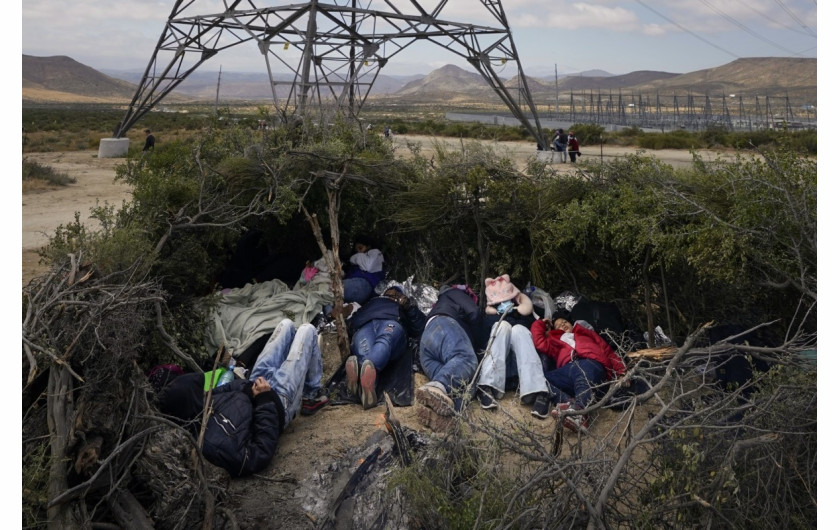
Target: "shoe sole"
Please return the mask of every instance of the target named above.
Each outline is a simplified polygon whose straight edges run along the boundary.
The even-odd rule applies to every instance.
[[[355,356],[350,356],[345,363],[345,367],[347,382],[347,389],[351,396],[357,397],[359,393],[359,370],[358,361]]]
[[[378,403],[376,388],[376,382],[377,372],[373,364],[366,361],[362,366],[360,378],[361,394],[361,399],[362,405],[365,410],[375,407]]]
[[[498,404],[490,393],[480,388],[477,391],[478,393],[483,395],[479,395],[479,403],[482,409],[487,410],[493,410],[498,408]],[[485,404],[482,400],[484,394],[490,396],[491,401]]]
[[[563,419],[563,426],[568,429],[574,433],[582,433],[587,434],[588,430],[587,426],[583,423],[579,424],[570,418],[567,417]]]
[[[448,417],[454,415],[454,402],[447,396],[441,392],[430,389],[431,388],[422,387],[417,390],[416,395],[417,400],[422,404],[428,407],[440,416]]]
[[[325,406],[329,403],[329,399],[325,399],[314,403],[306,404],[301,406],[301,414],[305,416],[310,416],[315,414],[319,410]]]
[[[455,423],[454,417],[447,417],[441,416],[429,407],[422,405],[418,407],[416,412],[419,423],[430,430],[439,433],[444,433],[449,431],[454,427]]]
[[[531,410],[531,415],[540,419],[545,419],[550,415],[547,411],[544,415],[539,412],[536,410]]]

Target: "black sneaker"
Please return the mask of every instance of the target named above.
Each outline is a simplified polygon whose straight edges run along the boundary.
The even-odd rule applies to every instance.
[[[493,396],[493,392],[492,388],[483,386],[479,386],[477,389],[477,393],[480,401],[481,408],[486,410],[490,410],[498,408],[498,405],[495,400]]]
[[[328,404],[330,400],[325,389],[322,386],[318,391],[315,397],[311,398],[303,398],[301,406],[301,414],[305,416],[309,416],[314,414],[323,407]]]
[[[548,393],[543,392],[536,395],[532,409],[531,414],[536,417],[540,419],[545,419],[549,416],[550,408],[550,403]]]

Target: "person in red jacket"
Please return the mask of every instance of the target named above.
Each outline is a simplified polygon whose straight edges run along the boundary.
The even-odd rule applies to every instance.
[[[573,324],[561,317],[552,321],[548,319],[536,320],[531,327],[532,338],[537,351],[547,356],[556,363],[556,368],[546,373],[546,379],[555,387],[560,390],[559,403],[552,413],[553,417],[559,417],[562,410],[584,410],[593,400],[593,387],[605,382],[622,376],[626,371],[626,366],[620,356],[599,335],[587,321],[579,320]],[[588,415],[567,415],[563,417],[563,426],[575,432],[588,427]]]
[[[571,163],[575,163],[577,157],[581,155],[580,150],[579,143],[577,139],[574,135],[574,131],[569,131],[568,140],[568,154],[570,158]]]

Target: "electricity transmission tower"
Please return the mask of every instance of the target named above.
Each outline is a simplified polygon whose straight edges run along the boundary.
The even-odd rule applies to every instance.
[[[282,120],[319,113],[324,120],[337,111],[353,116],[362,108],[378,75],[390,60],[411,45],[437,46],[463,58],[478,71],[508,108],[544,149],[548,149],[501,1],[481,0],[457,0],[450,3],[446,0],[312,0],[269,7],[260,6],[258,0],[177,0],[125,116],[113,133],[118,138],[204,62],[232,46],[251,44],[263,56],[270,80],[275,109]],[[468,19],[486,24],[473,23],[455,14],[449,20],[448,13],[470,13]],[[513,72],[516,76],[506,81],[501,72]]]

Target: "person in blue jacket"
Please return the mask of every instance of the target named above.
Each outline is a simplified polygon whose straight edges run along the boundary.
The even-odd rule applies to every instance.
[[[382,295],[372,298],[349,317],[347,324],[352,337],[350,346],[351,354],[345,362],[348,392],[352,395],[359,396],[364,410],[376,406],[378,399],[376,388],[377,374],[382,372],[390,362],[397,360],[407,351],[408,337],[418,338],[422,333],[425,322],[425,316],[410,297],[406,296],[400,286],[392,286],[384,291]]]

